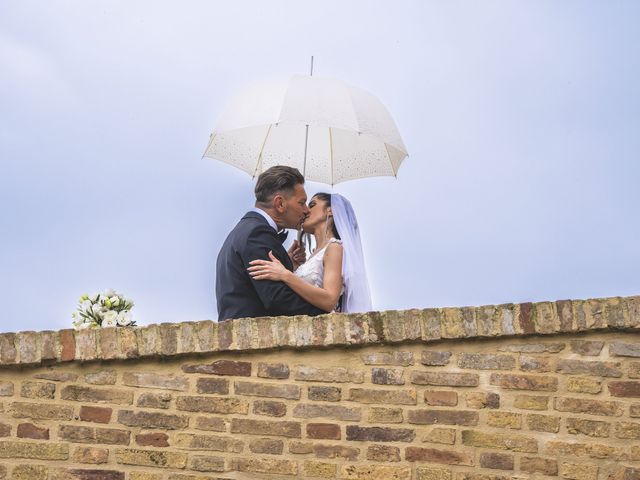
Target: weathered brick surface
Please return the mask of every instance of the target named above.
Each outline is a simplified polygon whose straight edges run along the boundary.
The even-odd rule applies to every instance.
[[[219,324],[206,321],[77,332],[25,332],[0,335],[0,480],[201,480],[241,478],[295,478],[443,480],[520,480],[545,478],[631,480],[640,476],[640,297],[582,300],[358,314],[335,314],[313,317],[242,319]]]

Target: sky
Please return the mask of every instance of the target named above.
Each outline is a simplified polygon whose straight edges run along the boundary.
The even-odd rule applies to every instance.
[[[308,73],[310,55],[315,56],[314,75],[336,78],[374,93],[392,113],[409,153],[396,176],[358,180],[331,187],[307,182],[307,192],[334,191],[350,198],[360,222],[374,307],[378,310],[472,305],[640,294],[640,187],[640,3],[636,1],[537,0],[361,1],[123,1],[1,0],[0,11],[0,331],[68,329],[79,295],[113,288],[136,301],[132,316],[140,324],[215,319],[215,258],[229,230],[253,204],[253,181],[248,175],[221,162],[201,158],[212,130],[227,102],[243,88],[262,79]]]

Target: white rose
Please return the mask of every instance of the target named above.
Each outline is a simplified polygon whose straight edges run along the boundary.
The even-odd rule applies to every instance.
[[[89,300],[94,303],[96,302],[99,294],[94,294],[89,296]]]
[[[123,326],[128,326],[131,322],[131,313],[127,312],[120,312],[117,317],[117,321],[118,325]]]
[[[114,295],[115,296],[110,297],[109,299],[111,303],[112,306],[117,307],[120,303],[120,299],[119,297]]]
[[[103,294],[104,297],[109,298],[118,294],[112,289],[108,289],[104,291]]]
[[[103,317],[102,324],[103,327],[113,327],[117,326],[117,312],[113,311],[107,311],[104,315]]]
[[[128,298],[127,297],[124,301],[128,306],[130,308],[134,306],[134,303],[132,299]]]

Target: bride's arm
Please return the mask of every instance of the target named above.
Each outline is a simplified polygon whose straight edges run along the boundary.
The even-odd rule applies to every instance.
[[[288,285],[292,290],[309,303],[325,311],[332,311],[336,306],[342,290],[342,260],[343,248],[341,244],[333,243],[328,246],[323,259],[324,267],[323,288],[312,285],[285,268],[270,252],[271,261],[257,260],[250,262],[252,266],[248,268],[250,275],[256,280],[266,280],[281,281]]]

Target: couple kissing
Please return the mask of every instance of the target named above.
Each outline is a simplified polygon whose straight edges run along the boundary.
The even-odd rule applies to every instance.
[[[216,294],[219,321],[239,318],[290,315],[316,315],[333,311],[358,312],[371,310],[371,301],[357,220],[349,201],[339,194],[317,193],[308,203],[302,174],[295,168],[284,166],[274,166],[263,172],[258,178],[255,189],[255,207],[244,216],[228,235],[217,257],[216,270]],[[287,252],[282,245],[287,235],[286,230],[301,227],[308,236],[315,239],[315,248],[307,260],[305,246],[296,240]]]

